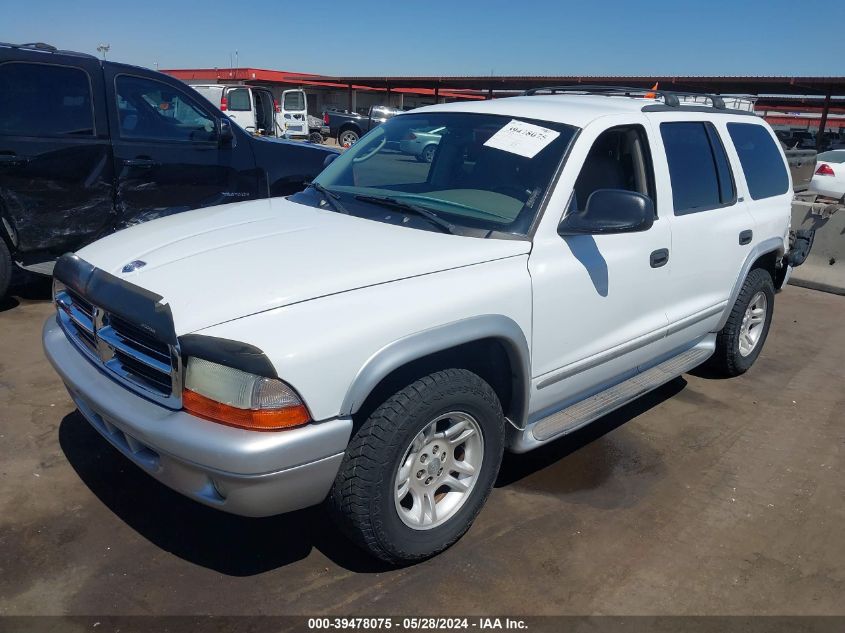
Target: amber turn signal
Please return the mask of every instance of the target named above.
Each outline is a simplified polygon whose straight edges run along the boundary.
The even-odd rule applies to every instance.
[[[304,405],[298,405],[277,409],[242,409],[215,401],[193,391],[184,389],[182,402],[184,410],[192,414],[212,421],[239,428],[270,431],[290,428],[303,425],[310,421],[309,413]]]

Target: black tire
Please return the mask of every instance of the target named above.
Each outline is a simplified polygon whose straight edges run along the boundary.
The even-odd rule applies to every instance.
[[[10,284],[12,273],[12,263],[10,254],[6,244],[1,237],[0,239],[0,301],[4,298]]]
[[[321,144],[323,143],[323,139],[322,135],[318,132],[312,132],[310,133],[309,134],[309,141],[315,144]]]
[[[394,565],[424,560],[448,548],[469,529],[491,491],[500,467],[504,446],[505,421],[499,400],[491,387],[476,374],[462,369],[448,369],[425,376],[397,392],[378,407],[353,435],[328,500],[329,512],[353,542],[375,557]],[[480,427],[484,449],[477,481],[462,506],[441,525],[423,530],[411,528],[400,518],[394,499],[394,478],[407,449],[419,432],[440,414],[461,411],[474,417]]]
[[[437,148],[437,144],[430,144],[424,148],[420,154],[417,158],[420,162],[431,163]]]
[[[753,365],[760,353],[766,340],[772,319],[775,293],[772,279],[769,273],[762,269],[752,269],[748,275],[742,287],[725,325],[717,335],[715,352],[706,365],[727,377],[737,376],[745,372]],[[762,331],[751,352],[744,356],[740,351],[739,339],[746,311],[752,299],[758,292],[764,292],[766,299],[766,312],[762,326]]]
[[[345,143],[349,143],[350,146],[354,145],[360,138],[357,132],[350,129],[340,131],[338,138],[338,144],[343,148]]]

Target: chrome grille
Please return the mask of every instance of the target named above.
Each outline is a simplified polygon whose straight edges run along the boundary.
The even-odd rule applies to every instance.
[[[69,288],[64,287],[56,291],[55,297],[59,321],[69,338],[95,363],[103,367],[120,382],[150,398],[173,408],[181,407],[181,358],[177,347],[161,341],[124,317],[108,311],[95,305]]]

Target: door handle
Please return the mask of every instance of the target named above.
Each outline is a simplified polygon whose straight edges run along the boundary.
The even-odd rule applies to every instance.
[[[745,245],[749,244],[752,240],[753,236],[753,230],[744,230],[739,233],[739,245]]]
[[[669,250],[665,248],[653,251],[650,256],[650,264],[652,268],[658,268],[664,266],[669,260]]]
[[[124,166],[138,168],[151,168],[159,164],[149,158],[140,157],[133,159],[124,159],[122,162]]]

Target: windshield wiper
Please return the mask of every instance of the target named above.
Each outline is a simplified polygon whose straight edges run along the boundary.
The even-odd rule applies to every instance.
[[[455,234],[456,230],[456,226],[441,218],[436,214],[430,210],[422,206],[406,202],[387,196],[382,196],[364,195],[360,194],[353,197],[358,200],[398,209],[407,213],[412,213],[423,217],[446,233],[451,234]]]
[[[344,214],[349,215],[349,211],[345,207],[340,201],[340,195],[329,190],[321,184],[316,182],[306,182],[305,184],[309,187],[315,189],[322,197],[335,211]]]

